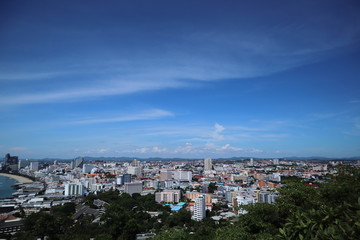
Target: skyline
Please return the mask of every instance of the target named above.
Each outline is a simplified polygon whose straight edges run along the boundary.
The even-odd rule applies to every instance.
[[[94,1],[61,2],[35,1],[30,2],[4,1],[0,3],[0,133],[0,152],[3,156],[8,152],[21,158],[72,158],[77,156],[130,157],[148,157],[211,158],[244,156],[263,157],[309,156],[346,157],[360,156],[360,43],[360,3],[350,1],[264,2],[230,1],[223,4],[215,1],[181,2],[155,1],[109,1],[105,3]]]

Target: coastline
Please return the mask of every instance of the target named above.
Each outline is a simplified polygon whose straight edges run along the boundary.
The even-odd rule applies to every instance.
[[[2,176],[14,179],[20,183],[29,183],[33,182],[32,180],[25,177],[20,176],[6,173],[0,173],[0,176]]]

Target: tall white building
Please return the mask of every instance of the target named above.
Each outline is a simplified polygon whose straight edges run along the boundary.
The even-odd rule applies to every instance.
[[[30,170],[33,171],[38,171],[39,169],[39,162],[30,162]]]
[[[30,161],[28,160],[19,160],[18,165],[18,169],[20,169],[24,168],[28,166],[30,166]]]
[[[204,171],[211,171],[212,169],[212,159],[210,158],[205,158],[204,161]]]
[[[83,195],[84,191],[83,190],[84,188],[82,184],[80,183],[68,183],[70,184],[65,184],[65,196],[78,196]]]
[[[141,177],[142,175],[142,170],[140,166],[129,166],[127,170],[128,175],[129,174],[136,175],[137,177]]]
[[[84,174],[91,173],[91,171],[94,167],[94,165],[92,164],[83,164],[83,170],[82,170]]]
[[[173,178],[176,180],[182,181],[186,181],[191,182],[192,180],[192,172],[190,171],[174,171],[173,174]]]
[[[205,196],[203,195],[201,195],[197,197],[195,201],[194,213],[193,218],[198,221],[200,221],[206,217],[205,202]]]
[[[84,163],[84,158],[80,157],[77,158],[72,160],[70,164],[70,166],[72,169],[77,168],[82,168]]]
[[[249,166],[254,166],[254,162],[253,158],[250,158]]]
[[[261,192],[259,195],[259,202],[265,202],[270,204],[275,203],[277,198],[278,198],[278,193],[276,192]]]

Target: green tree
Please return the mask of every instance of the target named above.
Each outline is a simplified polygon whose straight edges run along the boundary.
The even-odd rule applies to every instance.
[[[170,230],[164,231],[160,233],[153,238],[151,239],[156,240],[188,240],[189,238],[189,234],[183,229],[175,228]]]
[[[215,189],[216,191],[217,189],[216,183],[210,183],[208,186],[208,192],[210,193],[214,193]]]

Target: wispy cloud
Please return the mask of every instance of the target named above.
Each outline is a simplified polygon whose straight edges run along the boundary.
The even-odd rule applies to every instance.
[[[194,145],[191,143],[186,143],[183,145],[181,145],[170,148],[161,147],[157,146],[149,147],[142,147],[136,148],[132,150],[125,150],[121,152],[126,153],[138,154],[142,155],[153,156],[157,154],[163,156],[185,156],[183,155],[190,156],[200,156],[200,157],[212,155],[217,156],[215,155],[228,156],[235,156],[239,154],[255,154],[262,153],[265,151],[257,148],[236,147],[229,144],[219,145],[213,143],[209,143],[202,145]]]
[[[320,12],[311,9],[321,9],[319,3],[304,4],[291,2],[260,16],[256,21],[247,21],[252,17],[249,10],[256,11],[260,10],[245,7],[232,17],[219,18],[215,28],[210,19],[199,25],[193,23],[198,18],[211,16],[211,9],[191,15],[184,21],[178,22],[176,16],[166,19],[173,24],[174,28],[162,29],[155,34],[141,24],[123,26],[124,32],[118,31],[115,25],[128,20],[126,14],[102,19],[110,26],[106,29],[91,25],[91,31],[86,30],[65,18],[61,22],[66,25],[45,23],[41,27],[54,35],[61,34],[62,38],[54,38],[55,43],[61,40],[60,46],[74,46],[74,49],[51,49],[55,55],[44,52],[44,41],[48,39],[48,34],[38,36],[41,41],[31,44],[23,39],[17,41],[8,41],[4,47],[10,49],[9,56],[4,55],[2,62],[6,65],[1,70],[6,69],[6,73],[0,74],[0,81],[39,80],[50,80],[43,83],[50,87],[43,91],[29,85],[23,88],[23,93],[4,93],[0,99],[0,105],[11,105],[49,103],[64,101],[86,101],[90,98],[136,93],[141,91],[162,90],[169,88],[181,88],[211,81],[221,81],[229,79],[241,79],[265,76],[314,62],[336,53],[336,49],[358,43],[359,25],[356,9],[347,9],[347,17],[341,12],[335,12],[329,9],[337,9],[340,3],[327,3],[326,11]],[[19,16],[17,36],[13,31],[6,30],[3,34],[8,39],[28,34],[29,26],[35,26],[36,22],[25,23]],[[69,87],[63,91],[50,90],[54,77],[64,82],[83,81],[76,89]],[[22,40],[22,50],[33,54],[14,56],[15,63],[9,63],[6,59],[14,54]],[[156,18],[162,15],[161,9],[159,15],[152,19],[146,19],[154,26],[162,26]],[[87,80],[92,74],[98,84],[89,88]],[[79,43],[92,39],[88,44],[74,44],[73,36],[75,32]],[[94,15],[90,12],[72,16],[76,19]],[[109,37],[105,44],[99,32]],[[135,29],[141,35],[121,34],[125,32],[133,33]],[[39,65],[36,57],[39,52],[42,57]],[[103,84],[109,79],[115,80],[112,84]],[[28,14],[36,14],[33,8]],[[231,11],[234,7],[225,4]],[[126,44],[119,44],[118,40],[122,41]],[[150,14],[157,14],[158,9]],[[289,12],[294,13],[289,19]],[[182,31],[172,31],[178,28]],[[33,68],[37,70],[24,71]]]
[[[344,114],[344,112],[333,112],[331,113],[319,113],[313,114],[311,115],[312,119],[310,120],[320,120],[331,119],[339,116]]]
[[[170,117],[174,116],[174,114],[168,111],[160,109],[153,109],[145,111],[128,115],[124,115],[115,117],[105,118],[94,118],[75,121],[71,122],[71,124],[95,124],[100,123],[119,122],[133,121],[144,120],[148,120],[161,118],[166,117]]]
[[[232,142],[259,141],[273,141],[283,139],[289,137],[290,134],[285,132],[289,124],[295,124],[282,121],[271,121],[265,122],[259,122],[251,126],[237,125],[228,125],[216,123],[212,126],[206,125],[177,125],[175,126],[171,125],[153,128],[147,128],[142,131],[132,132],[132,134],[138,134],[144,137],[148,137],[159,136],[167,138],[168,137],[178,142],[203,142],[207,143],[216,142]]]
[[[324,51],[347,45],[351,43],[350,37],[336,39],[325,48],[323,39],[313,40],[314,44],[304,45],[304,41],[300,41],[296,44],[289,46],[284,44],[284,40],[269,33],[260,31],[243,33],[229,32],[199,32],[183,36],[184,45],[178,46],[174,43],[170,44],[172,48],[157,52],[155,57],[146,55],[138,57],[132,56],[126,59],[95,61],[73,67],[73,60],[67,59],[60,65],[67,66],[63,72],[57,69],[47,70],[40,70],[30,73],[18,72],[16,67],[12,73],[0,74],[0,81],[23,80],[43,80],[50,88],[46,91],[39,91],[28,86],[25,93],[12,93],[8,95],[4,94],[0,99],[0,105],[11,105],[49,103],[65,101],[85,101],[90,98],[94,98],[135,93],[145,91],[162,90],[170,88],[182,88],[210,81],[221,81],[234,78],[241,79],[267,75],[303,65],[315,61],[324,56]],[[95,85],[89,87],[87,81],[83,81],[83,85],[76,88],[67,88],[61,91],[51,90],[52,78],[60,78],[66,76],[64,82],[69,81],[69,76],[73,82],[78,78],[83,79],[88,77],[89,72],[95,75]],[[106,71],[102,68],[98,66],[106,66]]]
[[[4,97],[0,97],[0,105],[10,105],[25,104],[44,103],[66,101],[82,100],[80,101],[88,100],[89,98],[100,97],[133,93],[141,91],[158,90],[158,89],[173,88],[186,85],[179,81],[152,82],[150,81],[120,81],[114,83],[105,85],[103,84],[97,86],[91,87],[85,87],[81,89],[73,89],[69,90],[37,93],[30,94],[26,94],[12,95]]]
[[[122,153],[126,153],[141,154],[160,154],[169,153],[167,148],[156,146],[152,146],[154,147],[144,147],[138,148],[131,150],[126,150],[122,151]]]

